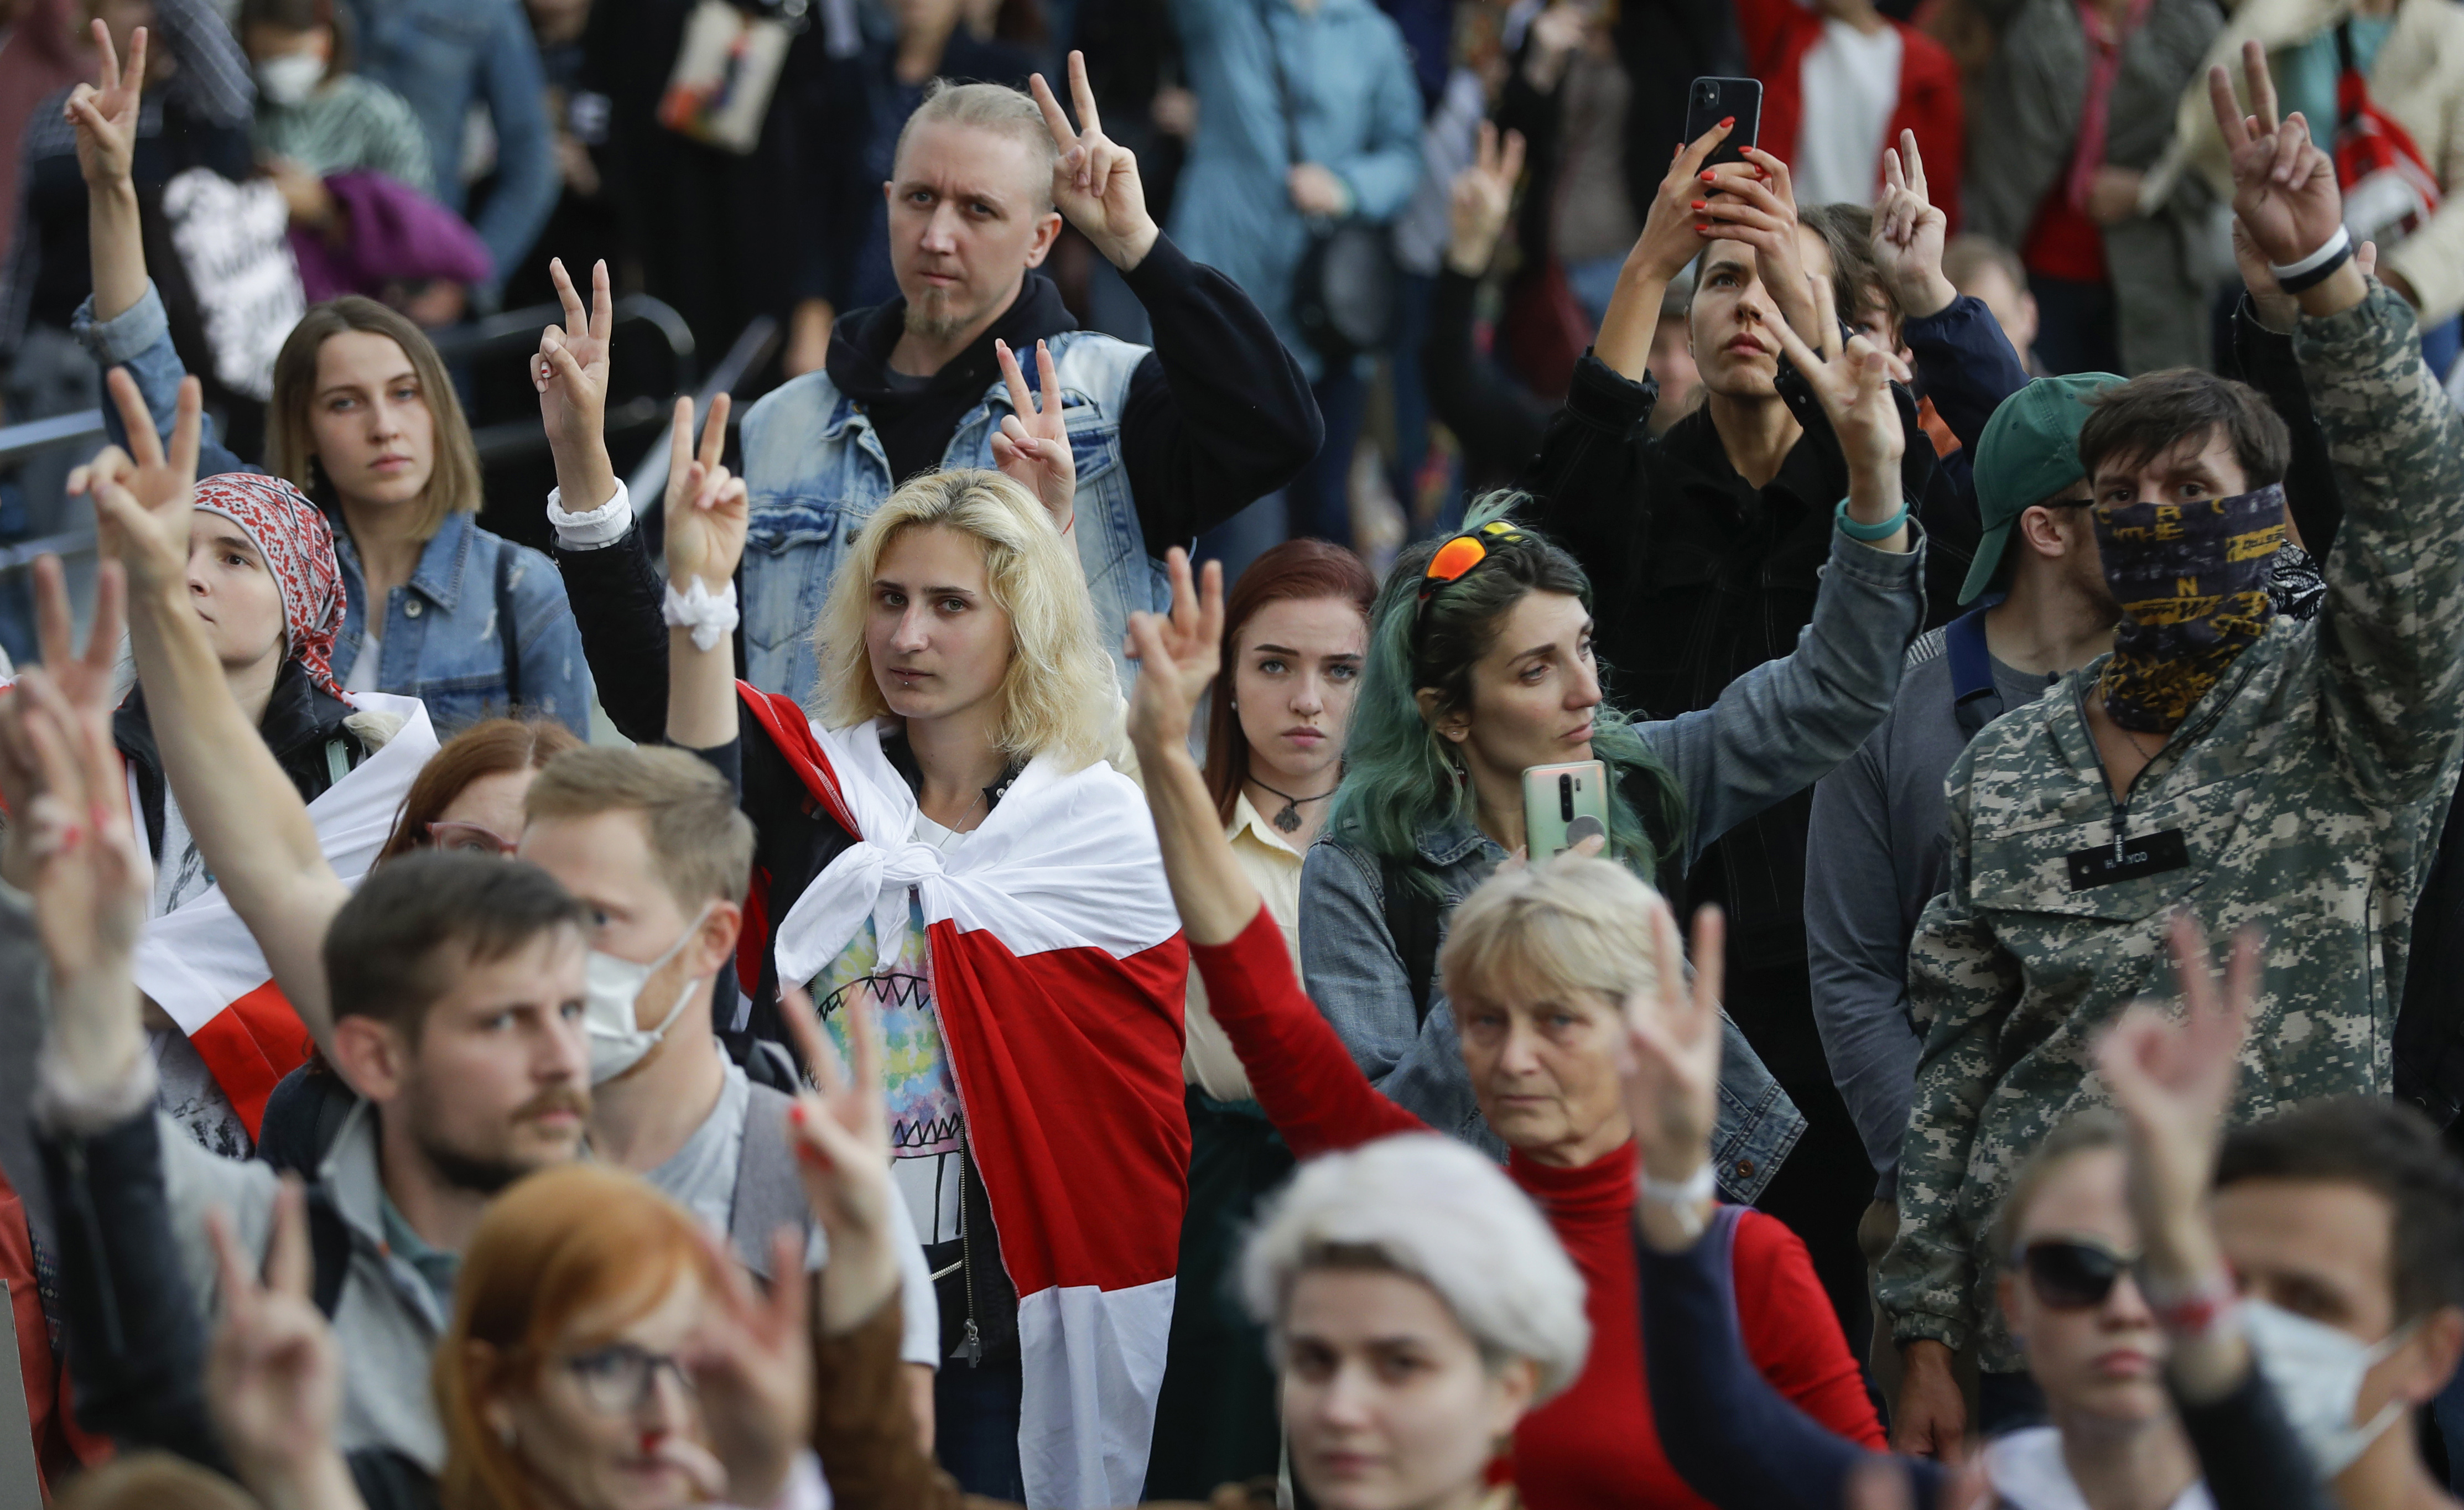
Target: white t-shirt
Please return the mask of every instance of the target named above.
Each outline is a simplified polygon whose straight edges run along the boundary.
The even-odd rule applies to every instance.
[[[1869,36],[1837,17],[1825,19],[1822,37],[1802,56],[1799,83],[1802,113],[1792,170],[1793,195],[1799,206],[1844,202],[1865,207],[1875,200],[1890,120],[1898,100],[1903,46],[1900,31],[1887,24]]]
[[[359,652],[341,686],[346,693],[380,692],[379,680],[382,646],[378,625],[372,621],[365,627]]]
[[[159,1073],[158,1105],[205,1149],[225,1157],[246,1159],[253,1153],[253,1143],[246,1126],[192,1043],[177,1030],[151,1029],[147,1037]],[[150,916],[162,916],[212,887],[215,881],[199,853],[167,782],[165,787],[161,857],[155,875]]]

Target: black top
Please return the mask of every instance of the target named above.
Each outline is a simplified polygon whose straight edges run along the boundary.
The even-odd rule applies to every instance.
[[[1512,481],[1533,459],[1558,405],[1529,389],[1474,345],[1474,327],[1480,281],[1446,266],[1438,274],[1420,364],[1432,412],[1453,432],[1463,453],[1467,488],[1474,495]]]
[[[1191,260],[1161,234],[1146,257],[1124,277],[1150,315],[1154,349],[1135,369],[1120,426],[1122,455],[1148,553],[1158,557],[1290,481],[1315,455],[1325,433],[1309,385],[1260,308],[1225,274]],[[1079,328],[1049,277],[1030,269],[1016,301],[979,340],[942,368],[919,391],[892,383],[887,362],[905,327],[905,298],[848,315],[834,328],[826,369],[834,384],[863,406],[882,440],[895,480],[938,467],[958,422],[1001,378],[993,339],[1007,341],[1031,374],[1033,341]]]
[[[296,659],[280,668],[258,731],[303,801],[312,801],[333,785],[333,769],[326,746],[341,743],[345,770],[357,767],[370,753],[364,741],[342,722],[354,711],[347,704],[316,687]],[[165,818],[165,777],[141,688],[133,688],[114,715],[115,743],[133,773],[149,852],[160,864]]]

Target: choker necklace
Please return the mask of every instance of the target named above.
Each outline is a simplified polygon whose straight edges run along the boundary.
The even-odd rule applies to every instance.
[[[1286,804],[1271,820],[1275,827],[1286,833],[1296,832],[1303,821],[1297,808],[1304,803],[1324,800],[1333,795],[1332,788],[1327,793],[1306,798],[1296,798],[1270,786],[1252,776],[1243,778],[1276,797],[1283,799]]]

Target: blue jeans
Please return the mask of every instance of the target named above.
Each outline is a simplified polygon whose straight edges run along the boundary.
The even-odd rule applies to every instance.
[[[957,1359],[945,1359],[935,1377],[935,1456],[969,1494],[1009,1503],[1023,1502],[1025,1497],[1018,1444],[1023,1390],[1022,1355],[1014,1348],[1005,1348],[1005,1357],[991,1358],[976,1367]]]

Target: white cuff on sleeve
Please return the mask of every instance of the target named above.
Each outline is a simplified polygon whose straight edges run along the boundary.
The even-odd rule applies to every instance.
[[[115,1082],[97,1084],[80,1082],[55,1049],[46,1048],[40,1056],[32,1110],[37,1125],[50,1133],[77,1136],[97,1135],[132,1119],[151,1106],[157,1094],[158,1073],[153,1054],[140,1051]]]
[[[551,489],[546,510],[560,548],[571,551],[599,549],[619,541],[632,525],[634,517],[627,483],[619,477],[611,499],[585,514],[566,513],[561,506],[561,489]]]

